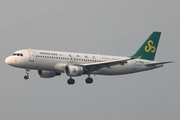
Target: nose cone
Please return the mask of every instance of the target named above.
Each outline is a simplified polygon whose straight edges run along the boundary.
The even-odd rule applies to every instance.
[[[20,68],[24,67],[24,59],[22,57],[18,56],[10,56],[5,59],[5,63],[11,66],[16,67],[20,67]]]
[[[5,59],[5,63],[9,65],[11,64],[11,60],[10,57],[8,57]]]

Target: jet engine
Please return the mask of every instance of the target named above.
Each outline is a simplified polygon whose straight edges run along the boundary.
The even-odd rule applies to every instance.
[[[81,76],[83,73],[83,68],[78,66],[68,65],[66,65],[65,69],[65,73],[69,76]]]
[[[38,73],[40,77],[45,78],[51,78],[57,76],[62,74],[59,72],[52,71],[42,70],[38,70]]]

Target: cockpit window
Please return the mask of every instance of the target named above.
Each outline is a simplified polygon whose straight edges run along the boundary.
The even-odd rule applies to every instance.
[[[13,53],[12,56],[23,56],[23,54],[21,53]]]

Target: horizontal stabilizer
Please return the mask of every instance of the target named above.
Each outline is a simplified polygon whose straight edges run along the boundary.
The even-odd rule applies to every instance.
[[[173,63],[173,61],[167,61],[165,62],[159,62],[155,63],[145,64],[145,66],[152,66],[162,64]]]

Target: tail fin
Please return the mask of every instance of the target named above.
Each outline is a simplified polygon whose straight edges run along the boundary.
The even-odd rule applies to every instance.
[[[153,32],[149,37],[143,44],[139,49],[132,57],[135,58],[141,57],[141,59],[154,60],[158,45],[161,33],[162,32]]]

